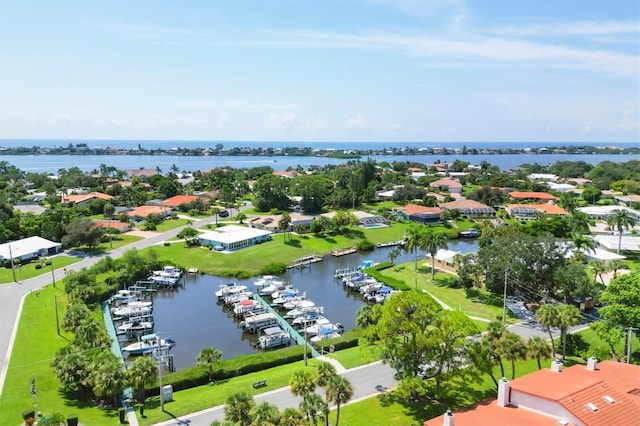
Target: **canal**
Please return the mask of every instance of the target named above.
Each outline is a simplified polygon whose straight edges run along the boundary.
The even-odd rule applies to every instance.
[[[155,330],[163,337],[171,337],[177,342],[171,351],[174,357],[174,365],[177,370],[193,366],[200,351],[206,347],[215,347],[221,351],[225,360],[239,355],[253,353],[257,350],[250,345],[257,339],[254,335],[243,334],[238,321],[234,320],[233,313],[218,302],[214,294],[218,286],[232,281],[246,285],[253,290],[255,277],[246,281],[208,275],[187,276],[184,286],[175,290],[161,291],[154,295],[154,314]],[[394,248],[381,248],[365,254],[356,253],[341,257],[325,256],[323,261],[299,270],[293,270],[286,273],[283,278],[302,292],[306,291],[308,299],[313,300],[317,306],[323,306],[327,318],[334,323],[341,323],[347,331],[355,326],[356,312],[364,303],[359,294],[347,291],[333,276],[335,269],[360,266],[365,259],[380,262],[388,261],[388,253]],[[477,240],[461,240],[449,241],[449,249],[464,252],[477,251]],[[414,260],[412,254],[401,249],[401,254],[396,260],[396,264]]]

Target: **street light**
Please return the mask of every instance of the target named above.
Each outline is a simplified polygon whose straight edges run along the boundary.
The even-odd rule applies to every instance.
[[[51,271],[52,277],[53,287],[56,288],[56,284],[54,270],[53,262],[53,258],[50,258],[51,266]]]
[[[7,246],[9,247],[10,260],[12,272],[13,280],[15,282],[17,282],[16,277],[15,271],[15,267],[14,260],[12,252],[11,245]]]

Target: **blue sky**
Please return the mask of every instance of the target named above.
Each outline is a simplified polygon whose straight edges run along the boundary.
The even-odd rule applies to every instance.
[[[99,0],[0,0],[0,138],[243,140],[288,141],[498,141],[576,141],[640,142],[640,6],[636,0],[286,0],[169,1]]]

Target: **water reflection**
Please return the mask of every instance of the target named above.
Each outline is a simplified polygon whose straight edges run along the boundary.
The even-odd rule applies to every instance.
[[[174,356],[174,363],[176,370],[193,366],[201,349],[212,346],[221,350],[225,359],[229,359],[239,355],[253,353],[257,350],[251,347],[258,337],[242,332],[239,322],[234,316],[232,311],[219,302],[213,293],[231,279],[208,275],[186,276],[184,286],[175,290],[157,292],[154,297],[154,312],[155,330],[163,337],[173,337],[178,344],[170,351]],[[359,266],[366,259],[381,262],[388,260],[388,253],[394,248],[382,248],[363,255],[356,253],[338,258],[327,256],[323,261],[300,270],[294,270],[286,273],[284,279],[295,286],[317,305],[325,307],[325,316],[333,323],[340,322],[347,330],[354,327],[357,309],[364,304],[359,294],[346,289],[342,284],[334,279],[333,274],[336,269]],[[477,250],[477,240],[458,240],[449,243],[449,249],[464,252]],[[396,264],[414,260],[412,254],[402,250],[400,255],[396,260]],[[253,288],[253,279],[235,281]]]

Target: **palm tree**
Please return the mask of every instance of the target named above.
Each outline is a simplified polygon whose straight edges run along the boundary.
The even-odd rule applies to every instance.
[[[560,328],[562,345],[563,345],[563,352],[562,357],[564,361],[566,353],[566,337],[568,333],[568,329],[573,326],[579,325],[582,320],[582,315],[579,310],[579,309],[572,305],[565,305],[558,306],[558,327]]]
[[[532,336],[527,342],[526,346],[527,354],[528,356],[537,360],[538,369],[541,370],[541,358],[547,359],[551,357],[551,352],[552,348],[548,341],[539,336]]]
[[[609,216],[607,220],[607,224],[613,229],[614,228],[617,230],[619,238],[617,253],[619,254],[621,246],[621,242],[623,230],[628,229],[632,227],[636,224],[636,218],[630,211],[621,209],[617,209]]]
[[[98,397],[105,398],[113,398],[113,405],[118,406],[120,396],[127,383],[127,379],[123,370],[123,366],[121,361],[109,352],[105,352],[106,355],[100,356],[98,360],[95,362],[91,379],[93,391]]]
[[[280,420],[280,424],[290,426],[305,426],[306,424],[304,417],[301,411],[297,409],[292,407],[287,407],[281,414]]]
[[[225,420],[240,424],[240,426],[248,426],[252,423],[251,413],[255,405],[255,403],[249,394],[243,390],[228,397],[224,408]]]
[[[215,218],[215,223],[217,227],[218,224],[218,215],[219,215],[221,211],[219,208],[215,207],[214,206],[211,210],[213,216],[214,214]]]
[[[493,321],[487,326],[487,331],[486,338],[497,361],[500,367],[501,371],[501,377],[505,377],[504,367],[500,353],[498,350],[499,344],[500,341],[506,332],[506,328],[503,322],[499,321]]]
[[[236,215],[236,220],[238,220],[240,224],[243,224],[243,221],[247,219],[247,215],[243,212],[241,212]]]
[[[510,360],[512,369],[512,380],[515,379],[515,361],[518,359],[526,359],[526,347],[521,337],[517,334],[507,331],[499,341],[498,352]]]
[[[573,211],[569,217],[569,224],[573,233],[583,234],[589,231],[589,219],[587,215],[583,212],[579,211]]]
[[[596,281],[597,277],[600,277],[600,281],[604,286],[604,280],[602,275],[607,272],[607,267],[604,262],[600,261],[593,261],[589,262],[589,264],[594,274],[594,281]]]
[[[74,332],[80,325],[84,320],[90,316],[90,312],[85,303],[79,302],[74,302],[67,306],[65,313],[62,320],[61,326],[63,330],[70,332]]]
[[[627,265],[626,262],[621,259],[614,259],[616,260],[612,260],[609,264],[609,268],[613,273],[613,279],[617,278],[617,271],[623,269],[627,269]]]
[[[408,229],[407,234],[405,238],[406,242],[405,247],[406,249],[414,254],[414,269],[417,274],[417,251],[420,246],[421,239],[423,238],[424,233],[423,229],[418,226],[413,226]]]
[[[304,396],[302,401],[300,405],[300,409],[306,414],[307,420],[311,420],[314,426],[317,425],[318,418],[323,419],[328,411],[328,406],[326,402],[319,395],[315,393],[311,393],[311,394]]]
[[[327,388],[329,384],[333,377],[337,376],[337,371],[333,365],[327,362],[321,362],[318,366],[318,370],[316,378],[316,382],[317,386],[325,388],[325,397],[328,403]]]
[[[467,354],[467,358],[470,362],[471,365],[481,373],[485,373],[489,375],[494,383],[496,391],[498,387],[498,383],[493,373],[494,367],[499,358],[493,349],[491,343],[487,338],[484,338],[479,341],[473,343],[468,347]]]
[[[280,414],[278,409],[276,405],[268,402],[264,401],[254,407],[251,413],[252,421],[252,426],[277,426],[280,422]]]
[[[536,313],[536,318],[537,322],[546,327],[549,335],[552,348],[552,356],[555,356],[556,352],[555,348],[555,344],[551,328],[558,326],[558,311],[557,307],[551,304],[542,304],[538,309]]]
[[[104,216],[108,218],[109,220],[109,236],[110,248],[113,248],[112,243],[111,221],[113,217],[115,211],[115,207],[109,202],[104,205],[103,212]]]
[[[291,393],[295,396],[299,396],[304,397],[314,392],[316,387],[313,375],[309,369],[304,369],[295,371],[289,380],[290,389]]]
[[[86,317],[75,330],[76,341],[80,347],[81,346],[88,348],[99,346],[103,342],[105,335],[103,329],[98,322],[92,317]]]
[[[358,327],[364,329],[371,325],[376,324],[380,317],[381,313],[381,305],[377,304],[375,305],[364,305],[357,310],[356,325]]]
[[[212,347],[208,347],[201,350],[201,351],[197,357],[197,366],[202,366],[207,367],[209,380],[211,383],[213,380],[213,369],[214,365],[220,362],[222,358],[222,352],[216,348]]]
[[[395,271],[395,259],[400,255],[400,251],[398,247],[396,247],[388,253],[388,257],[391,262],[393,265]]]
[[[351,383],[344,377],[336,374],[330,381],[327,388],[327,400],[336,404],[336,421],[335,426],[339,426],[340,406],[349,401],[353,395],[353,389]]]
[[[424,236],[420,241],[419,246],[420,248],[426,250],[430,254],[431,258],[431,280],[433,283],[435,272],[435,256],[437,252],[440,248],[446,249],[448,240],[445,234],[432,232],[427,232]]]
[[[138,394],[137,398],[140,403],[145,403],[145,394],[144,392],[145,384],[149,383],[154,380],[154,379],[158,373],[158,365],[149,357],[144,356],[137,358],[127,371],[127,377],[131,386],[137,387]]]
[[[284,238],[286,241],[286,232],[289,228],[291,223],[291,218],[289,214],[285,212],[281,215],[281,217],[278,223],[278,229],[283,231],[284,233]]]
[[[579,251],[583,253],[595,252],[596,244],[595,240],[586,235],[578,234],[573,234],[571,242],[574,248]]]

